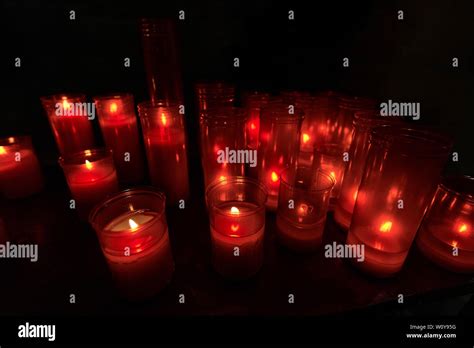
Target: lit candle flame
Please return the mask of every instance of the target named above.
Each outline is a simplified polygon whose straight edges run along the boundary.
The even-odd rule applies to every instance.
[[[69,109],[71,106],[69,102],[65,99],[64,101],[63,99],[63,109]]]
[[[128,222],[131,229],[133,230],[137,229],[139,225],[132,219],[129,219]]]
[[[464,233],[468,231],[468,228],[467,224],[463,224],[459,227],[458,232],[460,233]]]
[[[110,112],[114,113],[118,111],[117,110],[118,108],[116,103],[114,102],[110,104]]]
[[[4,155],[5,154],[7,153],[6,148],[5,150],[4,146],[0,146],[0,154]]]
[[[279,179],[278,175],[277,173],[273,171],[271,174],[271,179],[273,183],[274,181],[274,183],[278,181]]]
[[[335,181],[336,181],[336,175],[334,171],[331,171],[330,174],[331,178]]]
[[[390,232],[390,231],[392,227],[392,223],[391,221],[387,221],[383,223],[382,222],[382,226],[381,224],[379,231],[385,233]]]
[[[222,174],[219,178],[220,181],[225,181],[226,179],[227,178],[223,175]]]
[[[357,199],[358,194],[358,190],[355,190],[353,194],[353,200],[356,201]]]
[[[92,163],[87,160],[85,160],[85,164],[87,169],[90,170],[94,167],[93,166]]]
[[[310,136],[306,133],[303,133],[303,135],[302,139],[304,144],[305,144],[310,140]]]
[[[256,130],[256,125],[253,123],[252,122],[250,126],[251,130]]]
[[[233,206],[232,206],[230,210],[230,213],[233,215],[237,215],[241,212],[240,211],[237,207]]]
[[[161,117],[161,121],[164,126],[166,126],[167,122],[167,118],[164,112],[163,114],[162,112]]]

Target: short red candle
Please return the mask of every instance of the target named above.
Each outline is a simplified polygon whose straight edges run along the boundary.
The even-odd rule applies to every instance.
[[[303,121],[303,115],[300,109],[296,108],[292,105],[280,100],[272,100],[262,108],[260,127],[258,157],[258,178],[267,188],[268,192],[267,209],[275,211],[278,204],[279,179],[281,172],[286,168],[291,168],[296,166],[300,137],[301,122]]]
[[[12,199],[23,198],[39,192],[43,189],[43,179],[39,163],[34,150],[29,136],[17,136],[0,139],[0,192],[5,198]]]
[[[41,96],[41,101],[49,120],[59,151],[62,156],[92,148],[94,147],[94,138],[92,126],[92,116],[87,114],[87,111],[93,109],[87,107],[86,98],[83,94],[75,95],[64,95]]]
[[[286,170],[282,173],[280,182],[279,200],[277,214],[277,234],[279,242],[290,249],[300,252],[312,251],[317,249],[321,245],[328,207],[329,203],[330,193],[334,185],[334,181],[330,174],[319,169],[313,170],[308,167],[298,167],[297,171],[291,170]]]
[[[245,163],[230,163],[230,161],[219,161],[221,153],[225,153],[226,149],[234,151],[247,150],[245,133],[246,117],[245,110],[240,108],[232,107],[217,107],[206,110],[201,116],[200,129],[201,162],[203,170],[205,187],[208,188],[213,182],[226,180],[229,176],[243,176],[245,172]]]
[[[189,195],[188,165],[184,114],[180,113],[180,105],[165,106],[158,103],[142,102],[138,107],[142,128],[148,162],[149,172],[152,184],[157,187],[165,193],[170,204],[175,205],[181,200],[186,200]]]
[[[441,266],[455,272],[466,273],[474,273],[474,178],[466,176],[461,177],[451,177],[445,178],[438,188],[429,210],[426,214],[417,237],[417,244],[420,250],[430,259]]]
[[[129,184],[138,183],[144,180],[144,162],[140,144],[139,135],[133,97],[131,94],[113,94],[115,95],[99,96],[94,98],[95,103],[103,136],[107,147],[113,150],[113,155],[118,177],[121,182]]]
[[[74,200],[80,216],[86,218],[94,205],[101,201],[109,195],[118,191],[118,182],[111,151],[109,150],[85,150],[85,151],[70,155],[65,156],[60,158],[60,164],[63,169],[71,194]]]
[[[214,184],[207,192],[211,230],[212,252],[212,260],[214,268],[217,272],[224,276],[236,279],[247,278],[257,273],[263,264],[263,246],[265,222],[265,209],[266,191],[263,185],[250,178],[240,177],[232,177],[224,181]]]
[[[403,265],[426,209],[431,201],[439,179],[441,171],[450,151],[450,142],[445,138],[429,131],[386,126],[374,128],[371,133],[370,146],[363,178],[358,191],[354,212],[347,239],[347,244],[364,244],[365,258],[363,262],[354,262],[358,267],[376,276],[385,277],[397,273]]]
[[[338,199],[343,179],[346,163],[344,160],[344,150],[337,144],[326,144],[317,146],[314,149],[313,169],[315,170],[319,168],[329,173],[329,174],[335,182],[335,184],[331,191],[329,209],[333,210]]]
[[[132,189],[118,193],[97,206],[90,215],[90,221],[98,236],[103,252],[121,295],[132,300],[138,300],[150,297],[157,293],[168,284],[174,271],[174,266],[165,213],[165,196],[157,191],[146,189]]]

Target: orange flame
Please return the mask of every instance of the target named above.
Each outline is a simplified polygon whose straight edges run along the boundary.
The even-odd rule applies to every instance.
[[[4,155],[5,154],[7,153],[6,148],[5,150],[4,146],[0,146],[0,154]]]
[[[310,137],[307,133],[303,133],[302,139],[304,144],[306,144],[310,139]]]
[[[87,160],[85,160],[85,164],[87,169],[90,170],[93,168],[93,164]]]
[[[164,126],[168,125],[167,124],[167,118],[164,112],[163,114],[162,112],[161,117],[161,121]]]
[[[274,181],[274,183],[278,181],[279,179],[278,175],[277,173],[273,171],[271,174],[271,179],[273,183]]]
[[[392,222],[390,221],[385,221],[380,227],[379,231],[385,233],[390,232],[390,231],[392,227]]]
[[[110,112],[114,113],[118,111],[117,110],[118,108],[116,103],[114,102],[110,104]]]
[[[129,219],[128,222],[131,229],[134,230],[138,228],[139,226],[133,219]]]

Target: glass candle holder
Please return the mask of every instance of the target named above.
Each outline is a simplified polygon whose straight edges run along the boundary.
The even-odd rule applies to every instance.
[[[447,159],[451,145],[447,139],[430,131],[385,126],[372,129],[370,146],[363,178],[359,189],[346,244],[364,245],[365,255],[364,262],[354,263],[367,272],[380,277],[390,276],[398,272],[402,267],[427,207],[431,201],[439,179],[442,168]]]
[[[278,204],[278,194],[280,183],[280,175],[284,169],[296,167],[300,137],[301,124],[303,120],[303,114],[300,109],[281,101],[272,101],[262,108],[259,139],[258,162],[258,178],[267,188],[268,192],[267,209],[275,211]]]
[[[261,267],[263,262],[263,247],[265,223],[265,202],[267,195],[265,187],[253,179],[244,177],[231,177],[226,180],[213,184],[206,192],[209,209],[212,249],[212,261],[214,269],[223,276],[235,279],[243,279],[255,275]]]
[[[315,146],[314,150],[313,171],[319,168],[329,173],[335,183],[331,191],[329,209],[333,210],[339,197],[340,191],[344,176],[344,172],[347,162],[343,160],[346,156],[346,153],[339,144],[325,144],[323,145]]]
[[[124,183],[131,184],[135,184],[144,181],[144,161],[141,149],[133,96],[134,95],[128,94],[117,94],[93,97],[98,114],[100,125],[106,146],[112,150],[115,164],[119,180]]]
[[[177,104],[182,104],[184,99],[183,94],[182,81],[176,27],[174,20],[169,18],[142,18],[140,24],[141,35],[145,68],[150,99],[153,103],[162,102],[167,106]]]
[[[260,124],[260,120],[261,108],[266,104],[267,104],[270,98],[270,95],[266,93],[255,92],[245,95],[244,106],[247,112],[248,116],[246,127],[247,143],[247,148],[250,150],[258,150],[258,141]],[[246,165],[246,176],[257,178],[258,176],[257,166]]]
[[[434,197],[431,206],[424,219],[417,236],[417,244],[420,250],[432,261],[445,268],[452,271],[462,273],[474,273],[474,177],[464,176],[462,177],[451,177],[447,178],[440,184]]]
[[[147,298],[156,294],[170,282],[174,270],[174,266],[165,213],[165,197],[162,193],[149,189],[136,188],[121,192],[101,203],[91,212],[89,220],[96,232],[104,255],[121,295],[130,300],[139,300]]]
[[[202,117],[200,132],[201,158],[205,185],[206,189],[212,182],[225,180],[231,176],[243,176],[245,171],[245,160],[237,158],[237,151],[248,150],[246,146],[246,134],[245,132],[246,120],[245,110],[233,107],[219,107],[206,110]],[[256,151],[252,152],[246,152],[256,158]]]
[[[277,224],[277,235],[281,244],[295,251],[302,252],[313,251],[319,248],[322,242],[323,233],[329,204],[330,194],[335,182],[329,173],[319,169],[313,170],[309,167],[299,167],[296,171],[286,170],[282,172],[280,182],[279,199],[276,224]]]
[[[37,193],[42,190],[44,185],[43,178],[38,160],[31,142],[31,137],[27,136],[15,136],[15,137],[0,138],[0,194],[8,199],[17,199],[26,197]]]
[[[376,110],[377,106],[377,102],[373,99],[358,97],[351,97],[343,96],[339,98],[338,105],[338,110],[334,118],[329,119],[327,130],[327,142],[339,144],[344,150],[348,150],[351,144],[352,140],[353,121],[355,113],[361,111],[365,111]]]
[[[195,90],[199,114],[200,118],[204,112],[210,108],[223,107],[230,107],[234,105],[236,92],[234,86],[223,82],[200,82],[195,85]]]
[[[187,157],[185,124],[184,115],[180,113],[180,109],[179,105],[166,106],[158,103],[145,102],[138,105],[139,114],[141,122],[148,162],[148,166],[152,185],[157,187],[166,194],[168,202],[173,205],[178,204],[180,200],[186,200],[189,196],[188,158]]]
[[[40,98],[46,113],[54,135],[59,151],[62,156],[93,148],[95,143],[92,126],[92,117],[89,113],[90,111],[86,102],[86,98],[83,94],[73,95],[60,94],[58,95],[44,96]]]
[[[370,131],[375,127],[385,125],[401,125],[401,121],[398,121],[397,118],[381,117],[379,111],[365,111],[355,113],[353,124],[353,138],[350,148],[348,152],[349,158],[344,174],[342,183],[334,214],[334,218],[337,223],[347,231],[351,222],[353,211],[357,196],[359,186],[361,182],[369,148],[369,139]]]
[[[87,150],[78,153],[60,157],[59,162],[63,170],[73,199],[74,199],[76,208],[80,217],[86,219],[94,206],[109,195],[118,191],[118,181],[114,164],[111,150],[99,149]]]

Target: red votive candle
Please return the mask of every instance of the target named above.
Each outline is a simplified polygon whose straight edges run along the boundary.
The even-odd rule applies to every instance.
[[[348,152],[349,156],[342,183],[334,214],[334,218],[337,223],[346,230],[348,229],[350,224],[359,186],[361,182],[369,148],[369,135],[371,130],[375,127],[385,125],[393,125],[402,123],[396,118],[382,117],[378,111],[364,111],[355,113],[353,124],[353,138],[350,148]]]
[[[149,189],[130,189],[117,194],[95,207],[90,216],[89,220],[97,233],[103,252],[121,295],[130,300],[139,300],[147,298],[156,294],[170,282],[174,270],[174,266],[165,213],[165,197],[162,193]]]
[[[241,279],[250,277],[256,274],[262,266],[263,260],[263,247],[265,223],[265,202],[267,195],[265,187],[253,179],[244,177],[231,177],[224,181],[218,182],[209,187],[206,193],[209,209],[212,249],[212,261],[214,269],[221,275],[235,279]]]
[[[334,185],[334,180],[330,174],[319,169],[313,170],[308,167],[300,167],[296,170],[286,170],[282,172],[280,182],[279,200],[277,214],[277,235],[280,243],[295,251],[303,252],[316,250],[321,244],[331,191]]]
[[[168,202],[173,205],[178,204],[180,200],[186,200],[189,196],[188,163],[186,145],[186,138],[184,114],[180,113],[181,109],[179,105],[164,106],[158,103],[143,102],[138,105],[139,114],[141,121],[148,162],[149,171],[152,185],[157,187],[166,194]]]
[[[267,188],[268,192],[267,209],[275,211],[278,204],[278,194],[280,183],[279,181],[281,172],[287,168],[292,168],[296,166],[300,137],[301,124],[303,120],[303,113],[293,105],[277,100],[270,102],[262,108],[259,139],[258,162],[258,178]]]
[[[133,97],[131,94],[113,94],[115,95],[100,96],[94,97],[94,100],[98,114],[99,121],[106,146],[112,150],[118,177],[121,182],[129,184],[140,183],[144,178],[144,163],[139,139],[139,135]]]
[[[93,105],[86,103],[86,98],[83,94],[75,95],[67,95],[61,94],[41,97],[41,101],[49,120],[59,151],[62,156],[73,153],[89,149],[94,147],[94,139],[92,125],[92,121],[95,116],[95,111],[93,111]]]
[[[240,158],[237,156],[238,152],[243,150],[247,151],[245,130],[246,120],[245,110],[234,107],[215,107],[207,110],[202,114],[200,132],[201,160],[204,176],[205,188],[216,181],[222,181],[231,176],[243,176],[245,171],[245,158]],[[257,155],[254,151],[253,155]]]
[[[441,171],[450,151],[450,142],[445,138],[429,131],[386,126],[374,128],[371,134],[370,146],[363,178],[358,193],[351,224],[347,238],[347,244],[364,245],[365,261],[353,263],[367,272],[379,277],[385,277],[397,273],[402,267],[426,209],[430,203],[439,180]]]
[[[39,192],[43,189],[43,179],[39,163],[32,145],[31,137],[27,136],[17,136],[0,139],[0,192],[5,198],[12,199],[24,198]]]
[[[325,144],[323,145],[315,146],[314,150],[313,171],[319,168],[329,173],[335,183],[331,191],[330,197],[329,209],[333,210],[338,199],[343,179],[346,163],[344,160],[345,153],[342,147],[337,144]]]
[[[355,113],[361,111],[365,111],[376,110],[377,106],[377,103],[374,99],[358,97],[352,97],[342,96],[338,98],[338,110],[335,117],[328,119],[327,142],[339,144],[344,150],[348,150],[352,142],[353,128],[353,121]]]
[[[118,182],[113,160],[111,150],[97,149],[92,150],[87,150],[74,154],[61,157],[59,161],[65,175],[71,194],[73,198],[80,217],[86,219],[91,210],[96,204],[104,199],[109,195],[118,191]]]
[[[431,260],[441,266],[455,272],[464,273],[474,273],[474,178],[466,176],[461,177],[453,177],[445,178],[442,184],[440,184],[434,197],[430,208],[426,214],[418,234],[417,240],[417,244],[420,250]]]

